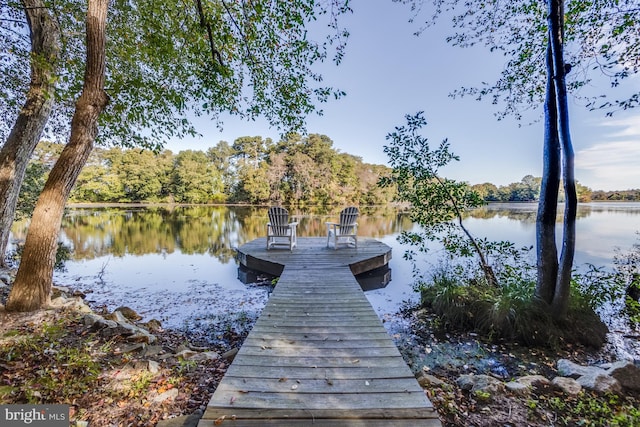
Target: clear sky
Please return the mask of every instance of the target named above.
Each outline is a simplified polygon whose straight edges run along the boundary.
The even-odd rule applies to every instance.
[[[404,125],[404,115],[423,111],[429,123],[422,131],[434,147],[445,137],[450,141],[452,151],[460,156],[461,160],[443,170],[445,176],[474,184],[488,182],[500,185],[518,182],[526,175],[542,176],[542,123],[519,123],[510,117],[498,122],[494,114],[499,110],[487,100],[479,101],[469,98],[450,99],[449,93],[463,86],[467,87],[495,81],[506,60],[502,55],[490,53],[485,47],[465,49],[447,45],[443,38],[452,32],[445,21],[417,37],[412,34],[415,28],[408,23],[410,12],[407,7],[387,0],[354,0],[351,5],[354,12],[341,21],[351,34],[343,62],[337,67],[331,64],[321,66],[326,84],[347,91],[346,98],[320,105],[325,114],[309,116],[306,131],[330,136],[337,150],[358,156],[368,163],[386,164],[388,159],[384,153],[385,137],[395,126]],[[617,113],[610,119],[601,111],[590,112],[577,103],[571,102],[572,139],[576,156],[576,179],[594,190],[622,190],[640,187],[640,109]],[[261,136],[278,140],[280,132],[261,121],[249,122],[223,117],[223,132],[205,118],[195,122],[202,137],[172,142],[166,147],[174,151],[185,149],[207,149],[222,139],[231,143],[240,136]],[[608,82],[592,89],[601,93],[608,90]],[[640,79],[635,79],[635,91],[640,90]],[[632,94],[632,86],[626,83],[627,94]]]

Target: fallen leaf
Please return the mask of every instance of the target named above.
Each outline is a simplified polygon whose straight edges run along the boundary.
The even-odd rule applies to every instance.
[[[235,396],[232,396],[230,400],[230,404],[233,404],[235,402],[236,398]]]
[[[280,377],[282,378],[279,378],[278,382],[285,382],[289,379],[285,377]]]
[[[214,421],[214,425],[221,425],[225,419],[227,417],[224,415],[218,418]]]

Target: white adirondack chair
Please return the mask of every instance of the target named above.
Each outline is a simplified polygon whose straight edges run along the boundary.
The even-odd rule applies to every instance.
[[[334,248],[335,249],[342,245],[348,247],[354,245],[357,250],[357,219],[359,215],[359,211],[357,207],[352,206],[342,210],[340,214],[340,218],[338,223],[332,222],[326,222],[327,230],[327,247],[329,247],[332,240]]]
[[[284,208],[276,206],[269,208],[268,213],[269,222],[267,224],[267,241],[266,246],[268,250],[276,246],[285,246],[292,250],[297,244],[296,228],[298,224],[297,222],[289,222],[289,212]]]

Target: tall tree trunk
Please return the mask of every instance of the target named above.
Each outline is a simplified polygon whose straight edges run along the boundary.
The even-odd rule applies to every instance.
[[[105,51],[108,0],[89,0],[86,25],[87,56],[83,90],[77,102],[71,125],[71,134],[68,142],[51,172],[35,208],[30,225],[20,266],[6,306],[7,311],[30,311],[38,309],[49,303],[57,241],[65,204],[73,186],[93,147],[93,143],[98,132],[97,121],[108,101],[108,97],[104,90],[106,56]]]
[[[547,76],[546,97],[544,107],[545,117],[544,130],[543,171],[537,215],[536,226],[537,283],[535,293],[536,297],[551,306],[555,292],[555,288],[558,269],[558,263],[556,241],[556,227],[557,209],[561,170],[561,158],[560,143],[558,133],[558,119],[555,92],[553,65],[550,44],[547,50]]]
[[[574,153],[571,140],[569,121],[568,102],[566,83],[566,70],[563,52],[564,22],[564,2],[560,0],[548,0],[549,6],[549,36],[552,54],[553,64],[555,93],[558,115],[558,133],[563,157],[562,164],[565,193],[565,208],[563,226],[563,242],[552,307],[553,317],[560,318],[565,316],[569,303],[571,275],[575,250],[575,236],[577,205],[577,196],[575,187],[574,164]]]
[[[25,102],[9,135],[0,152],[0,266],[5,266],[5,254],[21,186],[29,160],[41,136],[52,109],[54,100],[55,82],[60,54],[60,29],[42,0],[22,0],[30,31],[31,47],[31,72],[30,83]]]

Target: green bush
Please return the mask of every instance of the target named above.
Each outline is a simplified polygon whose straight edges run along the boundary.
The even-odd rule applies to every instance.
[[[441,328],[475,332],[489,339],[518,342],[530,346],[556,346],[563,342],[579,343],[599,348],[604,342],[608,330],[591,307],[592,302],[587,295],[581,294],[577,288],[572,289],[575,294],[566,320],[560,322],[554,321],[544,303],[534,298],[535,282],[519,274],[514,274],[513,269],[507,267],[504,271],[511,279],[501,278],[502,287],[489,286],[472,278],[463,279],[458,271],[437,270],[429,283],[422,283],[418,286],[421,297],[421,305],[433,311],[439,317]]]

